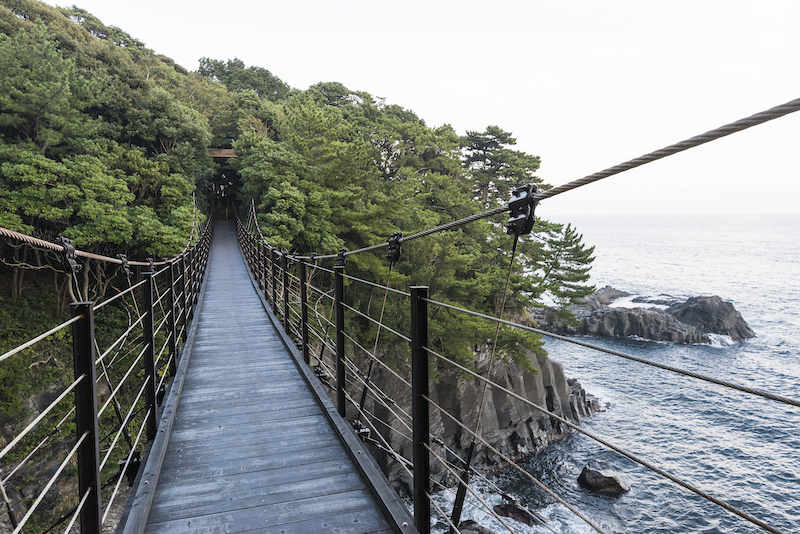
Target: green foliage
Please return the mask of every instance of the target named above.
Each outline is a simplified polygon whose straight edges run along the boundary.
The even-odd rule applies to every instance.
[[[465,152],[465,164],[471,173],[472,177],[474,199],[480,202],[486,209],[500,203],[507,202],[510,195],[510,189],[529,183],[542,183],[534,174],[540,165],[540,158],[518,151],[508,149],[507,146],[516,144],[516,139],[509,133],[496,126],[488,126],[484,133],[468,132],[461,142]]]
[[[63,235],[74,240],[76,246],[88,251],[123,250],[135,257],[172,255],[183,247],[191,229],[194,187],[208,185],[214,166],[206,151],[212,137],[207,114],[190,107],[198,79],[144,47],[142,43],[118,28],[105,26],[94,15],[75,7],[59,10],[34,1],[11,1],[0,4],[0,71],[4,73],[0,81],[0,224],[8,228],[48,236]]]
[[[226,86],[228,90],[235,93],[247,90],[253,90],[260,98],[274,101],[283,98],[291,88],[264,68],[254,66],[246,67],[243,61],[237,58],[226,62],[207,58],[201,58],[198,74],[208,79],[220,82]]]
[[[342,246],[352,250],[387,241],[389,234],[400,231],[407,235],[480,212],[484,205],[506,202],[513,186],[540,181],[534,174],[540,158],[507,148],[516,142],[511,134],[491,125],[482,135],[471,131],[462,139],[447,125],[431,129],[412,112],[396,105],[387,106],[367,93],[350,91],[340,83],[319,83],[305,91],[291,93],[279,102],[257,102],[255,93],[239,90],[238,113],[250,115],[239,121],[243,131],[233,145],[239,157],[235,164],[242,178],[241,201],[254,199],[262,232],[272,244],[293,252],[330,254]],[[480,221],[451,232],[437,234],[404,244],[402,259],[391,274],[392,286],[429,285],[431,298],[486,313],[528,322],[527,309],[541,304],[540,297],[576,298],[585,292],[573,270],[587,257],[579,258],[580,238],[570,231],[563,235],[561,226],[540,222],[538,239],[524,239],[511,267],[512,240],[498,222]],[[441,309],[431,311],[430,344],[436,350],[463,362],[473,362],[476,347],[494,338],[494,323]],[[498,355],[516,359],[526,370],[532,366],[521,347],[540,354],[544,353],[542,340],[536,334],[503,328],[498,339]],[[388,266],[380,253],[349,256],[347,273],[373,280],[388,280]],[[374,297],[372,290],[354,284],[347,287],[347,300],[352,306],[366,307]],[[407,312],[395,305],[385,319],[400,330],[407,328]],[[371,323],[352,318],[351,324],[366,341],[378,333]],[[403,357],[402,343],[389,351],[390,357]],[[508,292],[502,293],[510,269],[511,275]]]

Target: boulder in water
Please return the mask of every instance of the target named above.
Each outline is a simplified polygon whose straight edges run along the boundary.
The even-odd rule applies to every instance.
[[[460,523],[457,529],[463,534],[495,534],[494,531],[488,529],[482,526],[476,522],[471,520],[467,520]]]
[[[610,496],[618,496],[631,490],[630,486],[621,475],[616,472],[611,465],[604,461],[600,460],[591,460],[583,469],[578,479],[580,485],[594,492]]]
[[[543,517],[532,513],[512,503],[507,504],[497,505],[493,507],[493,510],[497,515],[509,518],[529,526],[539,525],[543,525],[547,522]]]

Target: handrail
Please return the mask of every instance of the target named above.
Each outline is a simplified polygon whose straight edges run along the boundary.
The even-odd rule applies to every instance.
[[[410,342],[421,362],[412,364],[412,399],[422,399],[421,407],[412,408],[412,423],[414,427],[413,448],[415,459],[413,463],[415,485],[422,484],[414,493],[414,508],[422,511],[415,515],[415,524],[421,533],[430,532],[429,485],[423,481],[431,476],[425,469],[420,470],[420,461],[425,465],[438,456],[427,442],[429,431],[424,423],[422,429],[416,428],[421,417],[427,421],[427,410],[432,407],[441,412],[443,408],[432,402],[427,393],[418,391],[425,379],[420,380],[415,369],[428,369],[427,355],[432,355],[449,366],[479,381],[489,383],[492,388],[528,405],[567,427],[588,435],[602,445],[715,504],[767,532],[782,534],[779,530],[756,517],[668,473],[651,462],[625,451],[592,432],[587,431],[563,416],[534,404],[529,400],[427,347],[426,326],[416,326],[418,321],[427,321],[427,305],[435,306],[543,335],[565,339],[559,336],[524,325],[430,299],[413,288],[411,294],[345,274],[341,264],[332,270],[319,267],[315,262],[325,257],[315,257],[314,262],[306,263],[307,258],[277,253],[263,242],[263,236],[248,229],[237,218],[237,235],[244,255],[256,280],[266,279],[268,270],[275,288],[281,279],[298,281],[302,289],[311,287],[319,295],[326,295],[322,280],[314,281],[286,273],[285,269],[305,264],[313,266],[319,276],[347,278],[353,284],[363,284],[367,287],[385,289],[410,300],[427,304],[418,311],[411,311],[411,334],[406,336],[344,301],[344,295],[337,290],[334,297],[335,321],[322,317],[333,330],[330,338],[311,329],[317,341],[310,340],[303,321],[308,321],[306,309],[315,304],[301,300],[296,292],[271,291],[268,284],[263,284],[264,295],[278,313],[284,315],[282,320],[287,333],[306,332],[297,339],[298,345],[308,352],[320,351],[318,364],[326,369],[325,374],[334,381],[332,394],[338,401],[340,414],[347,413],[341,402],[347,402],[360,414],[367,417],[361,406],[347,390],[360,383],[365,395],[372,395],[377,403],[385,403],[381,390],[371,386],[370,371],[359,370],[353,360],[344,353],[346,347],[338,338],[346,339],[353,349],[366,355],[368,361],[375,360],[385,365],[378,356],[361,345],[354,334],[345,333],[341,314],[347,313],[352,317],[397,334],[402,340]],[[800,401],[771,393],[741,386],[656,363],[660,368],[794,406],[800,405]],[[466,432],[515,468],[516,464],[484,440],[480,434],[469,428],[451,414],[443,412]],[[583,342],[566,338],[583,346],[595,348],[649,365],[654,363]],[[596,531],[605,532],[585,515],[568,503],[562,503]],[[532,477],[529,473],[523,472],[523,476]],[[367,418],[366,426],[373,426]]]
[[[110,477],[109,482],[138,467],[138,462],[133,462],[133,450],[143,446],[138,438],[147,430],[147,440],[152,442],[154,430],[147,421],[157,425],[158,398],[148,394],[145,409],[141,411],[137,406],[138,398],[164,384],[174,376],[174,365],[164,365],[162,373],[154,364],[142,366],[143,357],[158,343],[168,355],[167,362],[171,363],[180,358],[183,346],[177,332],[185,332],[192,319],[205,271],[213,232],[213,225],[210,218],[197,240],[178,256],[161,262],[128,262],[132,265],[159,266],[155,273],[143,273],[144,279],[94,307],[93,302],[72,304],[73,318],[8,351],[0,357],[0,362],[7,360],[67,327],[72,326],[72,343],[76,374],[75,381],[6,445],[0,453],[0,459],[20,447],[32,447],[31,453],[24,449],[25,457],[0,483],[4,485],[24,474],[24,466],[48,442],[71,413],[77,412],[78,431],[81,436],[71,454],[77,457],[80,504],[72,514],[71,524],[80,519],[81,534],[98,534],[110,508],[110,500],[102,516],[101,476],[106,477],[121,467],[123,471]],[[94,329],[94,318],[99,309],[121,299],[139,316],[130,321],[122,333],[98,359],[95,354],[100,351]],[[55,408],[74,392],[75,403],[67,415],[37,444],[27,444],[36,429],[42,427],[55,412]],[[120,370],[114,364],[128,361],[131,351],[119,358],[117,353],[111,363],[104,361],[112,351],[126,341],[133,330],[139,328],[143,329],[143,334],[130,342],[135,349],[137,342],[142,348],[138,356]],[[9,513],[18,533],[54,484],[55,476],[45,486],[22,520],[18,521],[9,507]],[[0,228],[1,235],[53,250],[62,250],[61,246]],[[101,366],[111,394],[102,406],[98,407],[96,366]],[[104,431],[113,425],[113,440],[104,450],[102,463],[99,460],[100,429]],[[146,379],[139,385],[139,395],[129,398],[130,378],[143,370]],[[124,467],[110,460],[126,445],[129,449]],[[120,412],[118,403],[124,396],[130,404],[125,415]],[[130,439],[128,428],[132,426],[138,426],[139,431],[135,443]],[[86,253],[86,257],[97,258],[119,264],[121,260]],[[142,328],[153,323],[157,315],[158,330]],[[57,477],[71,459],[68,455],[57,472]],[[159,286],[168,288],[156,298],[152,298]],[[116,410],[106,410],[112,403]],[[120,480],[111,499],[115,498]],[[157,279],[164,279],[164,283],[155,283]]]

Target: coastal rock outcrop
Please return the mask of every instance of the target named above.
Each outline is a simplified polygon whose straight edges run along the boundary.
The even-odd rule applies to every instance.
[[[636,336],[657,341],[667,341],[679,344],[711,343],[711,334],[728,336],[734,341],[754,337],[755,334],[732,304],[724,301],[718,296],[693,297],[681,303],[674,303],[673,299],[644,300],[645,303],[667,303],[672,305],[668,307],[609,307],[616,300],[631,294],[606,286],[587,298],[585,304],[573,305],[569,309],[579,321],[580,325],[567,324],[551,309],[544,309],[533,316],[541,327],[549,331],[574,335],[588,335],[604,337],[623,337]],[[644,299],[633,299],[640,302]]]
[[[612,466],[606,462],[601,460],[591,460],[583,469],[578,479],[578,483],[582,486],[596,493],[611,496],[617,496],[630,491],[630,486],[626,480],[614,470]]]
[[[683,303],[668,307],[665,311],[673,316],[682,323],[696,327],[698,330],[728,336],[735,341],[755,337],[755,333],[744,320],[741,315],[730,302],[725,302],[718,295],[708,297],[692,297]]]

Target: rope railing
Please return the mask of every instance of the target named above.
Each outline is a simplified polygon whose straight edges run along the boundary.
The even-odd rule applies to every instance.
[[[72,327],[72,347],[76,368],[76,379],[47,407],[21,429],[0,451],[0,458],[7,459],[12,451],[23,457],[0,482],[3,486],[26,474],[26,470],[41,454],[50,454],[63,423],[74,416],[81,438],[76,446],[77,454],[80,503],[77,509],[64,516],[63,522],[71,515],[73,525],[80,515],[82,532],[98,532],[119,490],[122,474],[133,468],[133,451],[141,447],[141,435],[151,441],[155,437],[157,405],[156,391],[174,377],[174,366],[197,301],[206,264],[213,227],[206,223],[196,242],[190,237],[190,247],[184,254],[159,263],[160,268],[142,272],[142,280],[123,289],[96,306],[92,302],[72,304],[73,318],[6,352],[0,358],[0,365],[28,349],[68,327]],[[101,309],[113,305],[127,311],[128,319],[119,336],[107,343],[102,354],[93,327],[95,314]],[[56,412],[56,407],[73,393],[76,401],[66,415],[52,428],[43,430],[44,438],[32,443],[28,443]],[[53,483],[51,479],[21,521],[17,522],[10,507],[9,513],[17,533],[33,515]],[[41,245],[50,250],[61,250],[28,236],[22,236],[0,229],[0,235],[14,238],[35,246]],[[101,489],[115,482],[116,486],[101,518]],[[98,408],[97,384],[104,380],[109,394]],[[142,374],[145,378],[132,390],[131,377]],[[136,441],[130,439],[128,427],[139,428]],[[121,455],[128,457],[123,466],[112,460]],[[126,414],[122,415],[120,402],[127,403]],[[149,353],[160,358],[147,363]],[[103,432],[112,431],[103,438],[93,427]],[[101,257],[117,264],[123,260]],[[62,335],[53,343],[65,343]],[[151,262],[139,262],[141,266],[150,266]],[[85,478],[91,471],[97,475]],[[107,482],[97,485],[101,478]],[[140,328],[142,333],[132,334]]]

